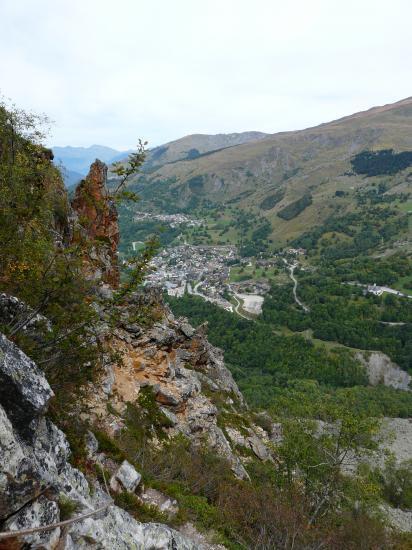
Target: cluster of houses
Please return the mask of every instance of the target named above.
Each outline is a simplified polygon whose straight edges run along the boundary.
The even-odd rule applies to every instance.
[[[203,224],[203,220],[191,218],[186,215],[181,213],[175,214],[156,214],[138,211],[134,215],[133,220],[136,222],[141,222],[147,220],[153,220],[161,222],[170,225],[170,227],[174,228],[180,225],[185,225],[189,227],[199,227]]]
[[[195,246],[186,244],[175,247],[167,248],[152,260],[153,271],[147,278],[148,283],[155,284],[166,289],[169,295],[178,297],[183,295],[186,290],[193,293],[217,298],[223,294],[229,275],[228,261],[236,259],[236,249],[232,246]],[[201,285],[201,292],[196,290]]]

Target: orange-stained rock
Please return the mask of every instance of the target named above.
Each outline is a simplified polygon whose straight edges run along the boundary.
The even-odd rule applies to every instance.
[[[171,437],[182,434],[190,440],[194,446],[206,444],[217,455],[229,461],[234,473],[238,478],[247,479],[249,475],[218,422],[219,407],[223,406],[229,410],[244,410],[243,398],[231,374],[224,365],[223,353],[208,343],[205,326],[194,329],[184,320],[175,318],[170,310],[161,301],[161,293],[153,288],[149,293],[147,287],[142,294],[134,293],[119,307],[123,316],[120,324],[115,329],[108,327],[102,343],[109,352],[105,360],[101,383],[91,385],[88,400],[88,411],[86,419],[111,436],[119,436],[125,428],[125,414],[129,402],[140,408],[139,394],[143,388],[150,387],[155,401],[170,424],[164,427],[165,433]],[[158,309],[164,314],[140,325],[140,330],[136,331],[131,319],[135,320],[136,308],[154,299],[157,291]],[[257,429],[253,428],[250,434],[251,438]]]
[[[95,279],[99,279],[116,288],[119,283],[119,273],[117,257],[117,251],[119,239],[118,212],[108,193],[106,185],[107,175],[107,166],[97,158],[90,168],[88,176],[77,186],[72,204],[72,208],[76,216],[80,229],[81,237],[92,243],[92,247],[85,259],[85,271],[88,276]],[[74,240],[78,240],[80,236],[75,233]]]

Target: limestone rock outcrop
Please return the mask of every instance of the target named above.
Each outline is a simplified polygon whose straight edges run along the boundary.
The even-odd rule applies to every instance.
[[[119,241],[119,235],[118,216],[116,208],[108,193],[106,185],[107,177],[107,166],[97,159],[91,166],[88,176],[77,186],[71,205],[76,222],[73,237],[75,242],[82,238],[89,242],[92,246],[85,257],[84,266],[86,274],[93,279],[101,280],[113,287],[117,287],[119,283],[119,271],[117,263],[117,249]]]
[[[0,402],[19,433],[29,438],[36,429],[37,418],[46,410],[47,404],[53,393],[48,383],[41,372],[34,363],[20,350],[2,334],[0,334]]]
[[[194,550],[202,547],[165,525],[152,523],[143,524],[135,520],[128,513],[114,505],[111,499],[96,480],[92,487],[83,474],[69,463],[70,448],[65,436],[44,414],[51,394],[47,381],[31,360],[3,336],[0,340],[1,357],[0,368],[1,375],[13,381],[17,398],[16,411],[11,410],[4,393],[0,394],[0,520],[3,531],[14,531],[53,524],[60,520],[62,498],[68,500],[75,505],[77,516],[102,508],[101,512],[75,522],[66,527],[26,535],[13,544],[12,548],[41,548],[45,550],[60,549],[64,550],[98,548],[110,550],[167,549]],[[30,433],[21,429],[21,421],[23,417],[31,427]],[[28,375],[33,376],[33,385],[29,385]]]
[[[150,386],[153,391],[156,402],[169,421],[168,435],[172,436],[180,433],[184,435],[195,445],[205,444],[217,454],[229,461],[235,476],[245,479],[248,475],[240,457],[236,451],[231,440],[219,419],[223,409],[235,414],[241,411],[248,413],[242,396],[230,372],[225,366],[222,352],[207,341],[205,325],[194,330],[185,319],[177,319],[161,301],[161,296],[158,292],[157,301],[160,318],[149,327],[140,326],[138,331],[128,318],[128,312],[138,305],[141,297],[137,294],[129,298],[129,304],[122,304],[122,326],[107,334],[109,346],[122,360],[109,365],[106,373],[107,379],[100,384],[100,389],[93,388],[89,404],[92,411],[92,422],[102,423],[105,431],[115,436],[124,427],[121,418],[127,403],[136,403],[141,389]],[[262,429],[250,423],[247,446],[261,460],[270,459],[269,437]],[[108,414],[107,409],[108,401],[120,415]],[[156,290],[151,289],[150,293],[153,299]],[[104,320],[104,310],[101,314]]]
[[[411,382],[412,378],[407,372],[403,370],[397,365],[384,353],[376,351],[370,352],[357,352],[356,357],[364,367],[365,366],[369,379],[369,383],[373,386],[380,384],[397,389],[408,391],[411,391]]]

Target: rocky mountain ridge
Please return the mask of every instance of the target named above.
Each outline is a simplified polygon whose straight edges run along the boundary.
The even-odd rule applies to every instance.
[[[55,159],[55,164],[63,166],[63,175],[66,185],[70,187],[76,184],[87,175],[90,165],[97,157],[104,162],[109,163],[126,158],[130,151],[126,151],[122,152],[112,148],[100,145],[93,145],[89,147],[77,147],[67,146],[63,147],[53,146],[53,152]]]

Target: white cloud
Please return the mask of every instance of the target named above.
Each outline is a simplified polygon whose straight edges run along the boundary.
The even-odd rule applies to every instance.
[[[50,141],[55,144],[87,145],[101,143],[127,149],[141,136],[154,145],[194,132],[218,133],[253,129],[271,132],[305,127],[376,105],[397,100],[412,94],[410,25],[412,6],[410,0],[393,0],[390,5],[381,0],[297,0],[289,2],[274,0],[209,0],[205,3],[198,0],[109,0],[2,0],[0,7],[0,90],[22,107],[48,113],[56,122]]]

